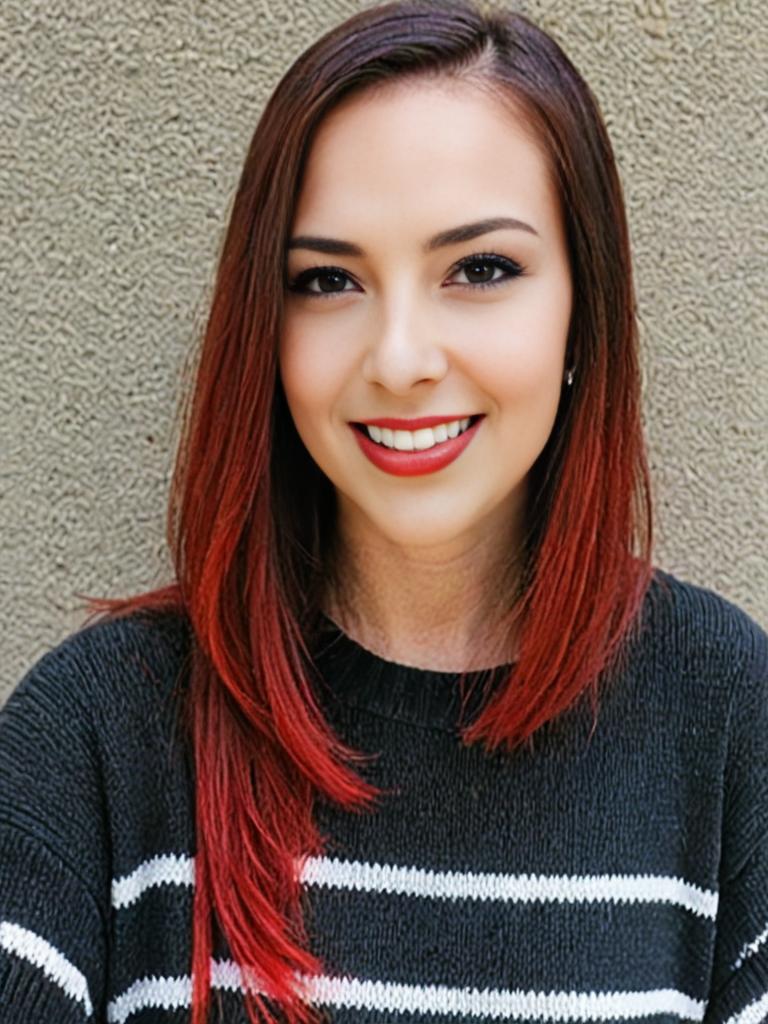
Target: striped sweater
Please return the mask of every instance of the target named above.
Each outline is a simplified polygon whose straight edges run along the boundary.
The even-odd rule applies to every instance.
[[[336,1024],[481,1024],[492,1021],[703,1021],[707,1024],[755,1024],[768,1020],[768,656],[766,635],[750,618],[719,596],[657,571],[626,666],[603,692],[596,727],[586,701],[537,734],[532,747],[491,755],[461,742],[457,726],[480,706],[458,707],[455,674],[403,667],[365,650],[328,621],[318,656],[327,719],[347,743],[378,755],[361,772],[388,793],[374,812],[356,816],[319,801],[316,812],[328,848],[302,868],[310,937],[326,973],[308,980],[307,997]],[[0,712],[0,1019],[3,1024],[167,1024],[189,1020],[194,844],[192,766],[177,711],[190,651],[186,622],[167,615],[96,623],[68,638],[33,665]],[[214,1020],[245,1022],[238,970],[222,945],[213,956]],[[483,677],[491,690],[505,675],[494,670]]]

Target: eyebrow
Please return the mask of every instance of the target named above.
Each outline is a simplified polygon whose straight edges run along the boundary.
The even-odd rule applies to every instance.
[[[498,216],[458,226],[438,233],[428,240],[423,247],[423,251],[427,253],[442,247],[470,240],[481,235],[505,228],[524,231],[538,236],[538,232],[529,224],[516,218]],[[318,236],[300,235],[289,240],[287,249],[307,249],[327,254],[346,256],[365,256],[365,252],[359,245],[346,241]]]

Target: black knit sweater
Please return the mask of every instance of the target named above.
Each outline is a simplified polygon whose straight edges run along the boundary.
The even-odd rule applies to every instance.
[[[739,609],[710,592],[658,572],[644,605],[642,632],[631,647],[626,670],[604,689],[596,727],[586,701],[538,733],[531,748],[490,755],[460,742],[456,674],[403,667],[366,651],[329,622],[319,657],[328,720],[347,744],[379,756],[361,770],[365,778],[391,792],[372,814],[346,814],[320,801],[317,822],[329,841],[325,856],[308,861],[303,874],[312,947],[327,971],[311,981],[311,999],[337,1024],[449,1024],[498,1021],[696,1021],[753,1024],[768,1020],[768,645],[765,633]],[[182,1022],[189,1020],[194,842],[192,767],[178,712],[190,650],[187,623],[166,615],[97,623],[71,636],[33,665],[0,712],[0,1021],[5,1024],[49,1024]],[[228,1024],[245,1021],[237,968],[221,949],[212,963],[216,1000]],[[491,690],[505,676],[489,673]]]

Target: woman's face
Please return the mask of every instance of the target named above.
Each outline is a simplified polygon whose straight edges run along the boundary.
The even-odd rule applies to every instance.
[[[523,520],[528,472],[551,434],[562,387],[572,296],[567,250],[558,202],[539,148],[509,111],[463,83],[410,83],[350,97],[323,119],[311,147],[292,226],[286,266],[287,283],[279,358],[282,384],[297,432],[316,463],[335,486],[341,525],[404,546],[472,544]],[[441,422],[482,416],[463,438],[450,439],[455,428],[413,434],[414,446],[438,443],[415,454],[386,447],[386,442],[409,446],[411,436],[391,425],[367,440],[354,424],[389,418],[409,420],[434,416]],[[456,232],[463,225],[509,217],[508,226]]]

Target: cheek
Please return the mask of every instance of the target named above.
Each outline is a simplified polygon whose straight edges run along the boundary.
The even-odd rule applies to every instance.
[[[561,390],[569,324],[570,304],[552,303],[550,292],[547,301],[535,301],[536,296],[512,309],[500,309],[497,317],[485,323],[478,367],[488,394],[497,400],[502,408],[508,403],[510,409],[518,409],[527,416],[534,415],[536,419],[550,419],[554,417]]]
[[[288,327],[283,330],[279,353],[279,367],[282,384],[290,410],[298,427],[323,415],[323,410],[329,410],[335,397],[339,393],[343,371],[338,358],[334,358],[334,347],[305,331],[293,331]]]

